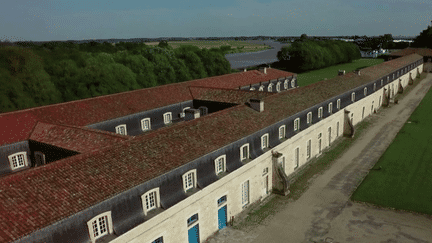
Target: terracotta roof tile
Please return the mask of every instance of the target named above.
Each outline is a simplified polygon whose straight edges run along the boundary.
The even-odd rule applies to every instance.
[[[257,112],[244,105],[239,105],[190,121],[184,122],[118,143],[115,147],[109,147],[87,153],[74,156],[39,167],[14,173],[0,179],[0,222],[6,222],[0,233],[3,242],[14,240],[74,214],[124,191],[170,171],[193,160],[227,145],[327,99],[371,81],[411,61],[422,58],[416,54],[380,64],[377,68],[363,69],[360,77],[351,73],[346,75],[289,91],[263,97],[266,106],[263,112]],[[67,202],[75,207],[65,207],[59,202]],[[230,91],[222,91],[222,95],[230,95]],[[204,96],[209,93],[200,93]]]
[[[422,56],[432,56],[432,49],[426,48],[405,48],[405,49],[391,53],[389,56],[405,56],[413,54],[418,54]]]
[[[50,124],[39,122],[35,127],[29,138],[30,139],[36,141],[53,145],[62,148],[74,151],[81,153],[90,152],[101,147],[111,146],[125,140],[132,139],[128,136],[124,136],[108,132],[90,129],[89,128]]]

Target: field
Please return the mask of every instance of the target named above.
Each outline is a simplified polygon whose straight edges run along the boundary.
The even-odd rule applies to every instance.
[[[363,59],[354,60],[352,63],[347,63],[333,66],[317,70],[310,71],[298,74],[298,84],[301,88],[301,86],[306,86],[313,83],[319,82],[325,78],[330,79],[336,77],[338,74],[338,70],[345,70],[346,73],[351,72],[355,70],[364,68],[382,63],[385,60],[381,59],[369,59],[365,58]]]
[[[175,49],[183,45],[191,45],[199,47],[200,49],[205,48],[209,49],[214,47],[219,48],[219,47],[228,45],[229,46],[233,49],[232,53],[249,52],[261,51],[262,50],[270,49],[270,47],[264,45],[254,44],[243,41],[234,41],[228,40],[230,41],[169,41],[168,44]],[[149,45],[158,45],[159,42],[147,42],[144,44]]]
[[[432,108],[432,88],[426,95],[417,108],[400,131],[392,143],[354,193],[351,200],[367,202],[381,206],[417,212],[432,215],[432,126],[432,114],[430,111]],[[380,170],[373,170],[380,167]]]

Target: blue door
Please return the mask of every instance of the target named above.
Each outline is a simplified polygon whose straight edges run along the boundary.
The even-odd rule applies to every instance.
[[[198,224],[188,230],[188,235],[189,243],[197,243],[201,242],[199,240],[199,226]]]
[[[225,228],[227,224],[227,205],[224,205],[226,206],[220,208],[218,211],[218,225],[219,229]]]

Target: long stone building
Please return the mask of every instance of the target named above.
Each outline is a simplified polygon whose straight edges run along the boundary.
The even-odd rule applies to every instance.
[[[354,136],[356,124],[394,99],[395,94],[404,90],[423,69],[423,57],[417,54],[413,54],[303,87],[298,87],[296,74],[269,68],[226,75],[64,103],[0,114],[0,242],[202,242],[232,220],[235,216],[273,192],[288,194],[290,179],[295,176],[297,171],[343,135]]]

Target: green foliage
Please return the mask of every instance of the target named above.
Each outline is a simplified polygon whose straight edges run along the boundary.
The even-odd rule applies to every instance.
[[[163,40],[159,42],[158,47],[164,48],[168,48],[169,46],[168,41],[167,40]]]
[[[12,111],[31,107],[104,95],[195,79],[205,78],[209,75],[221,75],[231,72],[230,64],[223,55],[229,46],[223,50],[219,48],[201,49],[195,46],[183,46],[174,50],[170,47],[147,46],[143,43],[123,42],[117,44],[92,42],[81,44],[75,44],[71,42],[49,42],[39,46],[35,45],[25,48],[18,46],[5,46],[0,48],[0,112]],[[25,42],[20,45],[25,46]]]
[[[291,71],[303,72],[307,70],[312,70],[330,66],[336,64],[349,62],[361,58],[359,49],[352,43],[342,41],[318,40],[309,40],[304,38],[300,41],[296,41],[288,47],[283,47],[277,54],[279,61],[286,62],[293,70]]]
[[[432,26],[429,26],[428,28],[424,30],[415,38],[413,43],[413,47],[426,48],[432,48]]]

